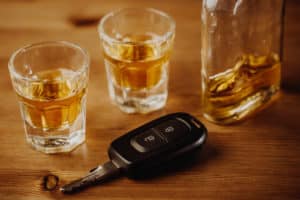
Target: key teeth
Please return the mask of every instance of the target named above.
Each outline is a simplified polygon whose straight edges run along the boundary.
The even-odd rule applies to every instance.
[[[72,193],[72,189],[70,190],[69,188],[69,190],[64,187],[60,187],[60,189],[59,189],[62,193],[67,194],[68,194]]]
[[[69,184],[65,185],[60,188],[60,191],[66,194],[69,194],[74,193],[80,190],[80,188],[85,184],[80,183],[78,179],[77,181],[74,181]]]
[[[66,191],[64,187],[60,187],[59,190],[64,193]]]
[[[80,191],[80,187],[75,187],[77,186],[73,187],[64,187],[64,186],[60,188],[60,191],[65,194],[72,194],[77,192]]]
[[[77,190],[75,189],[74,191],[74,187],[68,186],[70,185],[66,185],[62,187],[61,186],[60,191],[65,194],[70,194],[75,192]]]
[[[113,164],[112,161],[108,161],[102,165],[100,165],[97,167],[92,169],[90,173],[84,177],[76,180],[70,183],[65,185],[60,188],[60,191],[65,194],[70,194],[78,192],[87,187],[95,184],[104,182],[105,181],[109,178],[114,177],[114,175],[119,174],[120,170],[120,169]]]

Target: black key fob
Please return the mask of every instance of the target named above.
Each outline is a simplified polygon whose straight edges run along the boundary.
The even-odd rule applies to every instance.
[[[108,151],[111,161],[126,174],[129,178],[139,178],[147,176],[161,166],[173,159],[187,153],[200,148],[204,143],[207,137],[207,130],[202,123],[192,116],[186,113],[174,113],[162,117],[152,121],[138,128],[131,131],[112,142]]]
[[[110,146],[108,152],[110,160],[103,164],[91,170],[86,176],[61,187],[61,191],[65,193],[74,193],[86,187],[106,181],[120,174],[124,174],[131,178],[142,178],[154,173],[158,169],[176,158],[185,157],[189,154],[198,149],[203,145],[207,137],[207,131],[204,125],[192,116],[186,113],[173,113],[152,121],[136,129],[129,132],[113,141]]]

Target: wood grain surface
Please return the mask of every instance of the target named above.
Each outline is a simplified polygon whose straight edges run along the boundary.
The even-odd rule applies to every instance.
[[[283,88],[279,100],[267,109],[243,123],[231,126],[219,126],[208,122],[201,116],[200,95],[200,0],[108,0],[81,0],[71,1],[61,0],[0,0],[0,97],[1,101],[0,114],[0,199],[24,200],[43,199],[108,199],[112,200],[125,199],[151,200],[180,199],[234,199],[238,200],[271,199],[281,200],[286,199],[300,199],[300,92],[300,25],[300,3],[296,0],[287,0],[285,24],[283,79]],[[25,141],[24,132],[16,96],[12,88],[7,67],[8,58],[14,50],[27,44],[49,40],[65,40],[77,43],[89,51],[92,58],[87,107],[87,142],[68,154],[48,155],[33,150]],[[169,95],[168,103],[164,109],[147,115],[126,115],[111,103],[108,96],[107,86],[100,45],[96,28],[99,19],[106,13],[122,7],[151,7],[163,10],[173,16],[177,23],[175,46],[171,65]],[[86,174],[89,169],[108,160],[106,150],[112,140],[126,132],[150,120],[165,114],[178,111],[184,111],[193,114],[205,123],[209,131],[208,142],[192,165],[186,165],[162,176],[156,177],[149,180],[135,181],[122,177],[102,186],[94,187],[72,196],[64,196],[57,190],[49,192],[42,189],[43,176],[51,173],[59,176],[62,184]]]

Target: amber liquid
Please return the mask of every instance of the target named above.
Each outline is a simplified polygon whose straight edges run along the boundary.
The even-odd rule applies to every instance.
[[[71,81],[68,77],[74,72],[64,69],[57,70],[52,70],[36,74],[35,81],[26,86],[22,87],[20,94],[18,94],[20,100],[22,113],[26,123],[35,128],[40,128],[44,130],[61,129],[68,127],[76,120],[82,108],[82,99],[85,94],[86,88],[84,87],[78,91],[74,91],[71,89],[76,88],[74,84],[78,84]]]
[[[158,55],[158,48],[164,48],[165,43],[161,45],[163,46],[158,47],[151,44],[146,44],[143,42],[151,40],[156,36],[144,34],[146,35],[127,35],[122,38],[122,41],[127,42],[119,45],[111,50],[110,54],[105,53],[104,55],[106,60],[109,65],[114,80],[114,84],[122,88],[126,88],[132,90],[150,89],[159,83],[163,76],[165,64],[169,58],[169,51],[162,56]]]
[[[160,37],[152,34],[151,34],[145,34],[141,35],[126,35],[120,39],[122,42],[118,44],[104,44],[105,54],[104,52],[105,63],[109,84],[109,91],[111,99],[118,105],[120,109],[127,113],[147,113],[161,108],[165,105],[167,97],[167,83],[169,59],[173,38],[171,38],[167,41],[155,44],[155,39]]]
[[[224,124],[238,121],[245,118],[259,110],[271,100],[275,93],[279,90],[281,65],[277,54],[270,54],[272,55],[265,56],[243,55],[236,63],[234,67],[226,71],[210,77],[206,84],[206,86],[204,101],[204,110],[206,117],[215,122]]]

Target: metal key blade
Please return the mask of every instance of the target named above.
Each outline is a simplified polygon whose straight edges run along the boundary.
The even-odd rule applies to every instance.
[[[88,175],[63,186],[59,189],[64,193],[66,193],[70,194],[81,190],[82,189],[95,184],[104,182],[113,177],[118,175],[120,173],[120,169],[114,165],[110,160],[102,165],[100,165],[96,168],[92,169]]]

